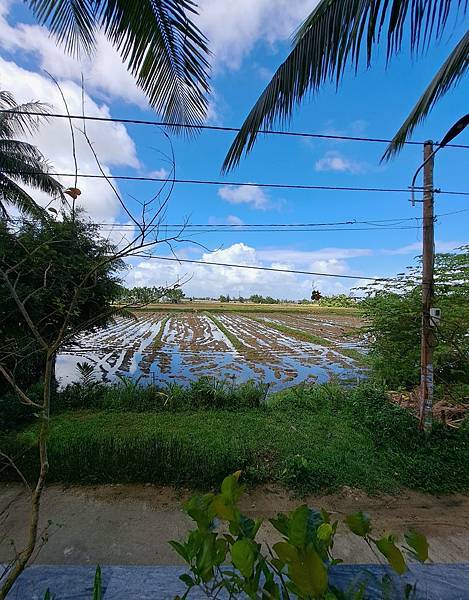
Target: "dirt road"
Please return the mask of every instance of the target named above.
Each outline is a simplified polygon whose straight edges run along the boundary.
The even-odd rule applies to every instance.
[[[183,538],[192,524],[181,511],[181,504],[190,495],[189,491],[151,485],[106,485],[68,488],[52,485],[46,490],[43,501],[42,528],[50,519],[49,538],[36,559],[36,564],[115,564],[122,565],[179,564],[178,557],[168,544],[168,540]],[[346,488],[340,493],[327,496],[313,496],[300,500],[291,497],[284,491],[270,485],[249,490],[241,502],[241,509],[250,516],[269,517],[280,511],[288,511],[304,501],[310,506],[325,508],[340,520],[348,513],[358,510],[369,512],[378,534],[384,530],[402,534],[407,528],[412,527],[427,535],[430,543],[430,554],[434,562],[451,563],[469,561],[469,496],[454,495],[440,498],[403,490],[398,496],[367,496],[362,492]],[[13,552],[9,540],[14,539],[18,549],[27,530],[28,512],[28,499],[21,486],[14,484],[0,484],[0,529],[0,562],[7,561]],[[376,562],[375,557],[361,540],[350,534],[341,525],[335,548],[336,555],[348,563],[365,563]],[[260,533],[260,540],[271,544],[278,540],[278,535],[269,524],[263,524]]]

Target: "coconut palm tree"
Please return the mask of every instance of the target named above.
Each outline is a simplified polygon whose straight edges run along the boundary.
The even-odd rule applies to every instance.
[[[8,204],[21,211],[37,217],[45,215],[44,211],[22,186],[26,185],[42,191],[52,196],[62,196],[62,185],[48,174],[49,166],[45,158],[36,147],[24,141],[15,139],[17,135],[31,134],[38,129],[40,117],[25,114],[29,112],[41,113],[46,117],[48,109],[47,105],[38,102],[34,102],[18,105],[12,95],[5,91],[0,91],[0,109],[9,111],[0,113],[0,214],[4,217],[8,216],[7,209]]]
[[[367,67],[371,65],[375,47],[386,37],[387,61],[401,50],[404,39],[409,39],[411,54],[418,55],[425,51],[434,43],[440,41],[444,33],[449,34],[456,20],[461,20],[468,12],[469,0],[321,0],[295,34],[293,49],[285,61],[278,69],[250,112],[224,160],[223,170],[227,171],[238,164],[243,154],[251,150],[255,142],[259,129],[270,129],[276,120],[287,121],[291,116],[295,105],[301,102],[308,92],[316,92],[325,81],[332,81],[339,84],[348,66],[357,69],[364,53]],[[465,32],[436,74],[396,134],[383,157],[388,158],[399,151],[418,123],[424,119],[436,102],[453,87],[457,84],[469,68],[469,32]]]
[[[206,39],[190,18],[196,14],[196,3],[192,0],[23,0],[32,10],[40,24],[45,25],[70,54],[82,49],[88,53],[93,51],[96,41],[96,31],[101,30],[117,50],[141,89],[146,93],[150,104],[168,121],[173,124],[197,125],[205,118],[207,106],[206,94],[209,90],[208,79],[208,51]]]

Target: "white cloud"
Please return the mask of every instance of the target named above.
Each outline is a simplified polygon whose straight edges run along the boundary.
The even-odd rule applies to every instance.
[[[344,172],[355,174],[366,172],[366,164],[349,158],[336,151],[328,151],[322,158],[316,161],[315,166],[315,170],[319,172],[325,171]]]
[[[87,133],[106,173],[110,175],[112,166],[140,167],[135,145],[122,124],[110,123],[87,122]],[[0,58],[0,69],[3,88],[12,92],[19,103],[36,99],[48,101],[56,111],[63,112],[62,100],[56,85],[45,76],[24,69],[13,63]],[[37,133],[27,139],[37,146],[51,163],[54,172],[64,173],[74,173],[71,138],[68,120],[63,119],[50,119],[49,123],[44,123]],[[78,179],[78,186],[82,192],[78,204],[84,207],[93,218],[104,219],[113,219],[118,217],[120,208],[118,200],[106,181],[101,179]],[[83,173],[98,173],[94,157],[86,141],[80,132],[76,129],[76,151],[79,169]],[[61,86],[71,113],[81,113],[81,87],[71,81],[64,81]],[[92,98],[86,95],[85,100],[87,113],[93,116],[110,117],[109,108],[105,105],[98,106]],[[33,191],[33,197],[39,202],[45,204],[51,200],[47,195]],[[61,178],[67,186],[73,185],[73,177]],[[77,128],[82,128],[81,122]]]
[[[200,0],[198,24],[209,40],[210,47],[214,55],[215,67],[226,66],[232,69],[236,69],[240,67],[244,57],[253,49],[256,43],[263,42],[271,46],[277,42],[288,39],[294,31],[317,4],[316,0]]]
[[[271,249],[258,250],[259,256],[265,260],[282,261],[291,265],[295,264],[300,265],[310,264],[316,261],[346,259],[369,256],[373,255],[373,250],[361,248],[326,248],[310,251],[293,250],[286,248],[275,248]]]
[[[166,168],[162,167],[159,169],[157,169],[149,172],[147,176],[153,178],[161,179],[165,179],[169,176],[169,172]]]
[[[56,42],[45,27],[20,23],[11,26],[8,21],[8,10],[11,3],[0,0],[0,45],[4,50],[17,53],[22,52],[32,55],[38,61],[40,68],[49,72],[56,78],[70,80],[81,83],[81,76],[83,72],[86,89],[105,98],[116,97],[128,102],[134,103],[144,108],[148,105],[144,95],[137,85],[116,51],[103,34],[98,32],[96,50],[92,56],[82,55],[76,58],[69,55]]]
[[[228,224],[235,225],[242,225],[245,223],[240,218],[234,215],[229,215],[226,220]]]
[[[405,255],[409,254],[420,255],[422,252],[422,242],[416,242],[398,248],[381,250],[382,254],[389,255]],[[455,251],[459,247],[463,245],[468,242],[454,241],[440,241],[436,240],[435,243],[435,248],[436,252],[442,252],[442,253]]]
[[[312,285],[325,294],[348,293],[355,284],[351,281],[334,279],[329,277],[313,276],[220,266],[170,263],[162,263],[156,260],[145,260],[135,264],[128,274],[127,285],[163,285],[168,282],[184,279],[189,280],[184,286],[185,293],[190,296],[206,296],[217,297],[221,294],[250,296],[255,293],[281,298],[295,299],[306,298],[310,296]],[[198,259],[191,253],[191,257],[204,262],[214,262],[285,269],[298,268],[319,273],[348,274],[353,273],[343,256],[361,256],[359,251],[343,249],[337,253],[336,257],[331,256],[331,249],[320,250],[302,255],[288,254],[288,250],[277,249],[268,251],[260,250],[243,243],[235,243],[227,248],[210,253],[203,253]],[[187,253],[185,248],[176,249],[177,256],[184,257]],[[294,258],[310,262],[293,262]]]
[[[218,195],[224,200],[232,204],[249,204],[252,208],[260,210],[265,210],[270,207],[270,200],[263,190],[259,187],[254,185],[248,186],[239,186],[230,185],[219,188]]]

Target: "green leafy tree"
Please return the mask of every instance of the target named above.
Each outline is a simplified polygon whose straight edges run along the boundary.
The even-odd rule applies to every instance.
[[[67,0],[24,0],[34,13],[39,23],[48,27],[59,43],[64,45],[66,51],[75,55],[80,49],[91,54],[96,45],[96,33],[100,29],[116,49],[140,88],[145,92],[150,104],[172,124],[179,123],[197,125],[204,119],[207,107],[205,94],[209,91],[208,78],[208,51],[206,39],[191,19],[196,13],[196,4],[191,0],[89,0],[85,1]]]
[[[366,0],[321,0],[296,32],[292,50],[287,58],[280,66],[251,110],[225,158],[223,169],[227,171],[238,164],[243,154],[251,150],[256,140],[259,130],[272,128],[276,121],[286,122],[291,118],[294,108],[311,92],[317,92],[325,82],[330,81],[338,85],[349,66],[357,70],[364,55],[367,67],[371,66],[376,48],[385,38],[387,62],[401,51],[404,40],[409,40],[411,53],[416,56],[426,52],[430,46],[440,43],[450,34],[456,20],[465,15],[469,9],[469,3],[460,0]],[[385,157],[390,157],[399,150],[412,133],[417,124],[424,119],[435,104],[462,79],[469,67],[469,33],[467,29],[435,75],[398,131],[386,151]]]
[[[7,205],[13,206],[21,211],[37,217],[44,216],[44,211],[24,188],[25,184],[53,196],[62,196],[62,187],[60,183],[48,174],[49,164],[39,150],[35,146],[15,138],[19,135],[30,134],[38,129],[40,122],[40,118],[23,113],[30,111],[43,114],[46,118],[48,110],[47,105],[39,102],[31,102],[18,105],[12,95],[6,91],[0,91],[0,110],[8,110],[13,112],[0,112],[0,212],[4,218],[8,216]]]
[[[112,317],[115,310],[112,305],[120,293],[120,287],[117,275],[124,266],[121,261],[106,262],[107,257],[115,250],[112,244],[100,237],[96,226],[77,219],[64,216],[63,221],[45,220],[26,221],[17,229],[11,229],[5,221],[0,221],[0,271],[2,275],[0,282],[0,337],[3,341],[0,356],[0,365],[20,379],[23,386],[34,383],[42,369],[42,352],[28,328],[25,319],[13,297],[13,292],[23,302],[41,337],[49,344],[61,335],[64,339],[75,332],[105,325]]]
[[[182,289],[178,288],[179,287],[175,287],[171,289],[170,289],[165,292],[165,297],[169,302],[177,304],[185,298],[185,294]]]
[[[311,300],[314,302],[318,302],[322,297],[322,295],[320,291],[318,290],[314,290],[314,288],[311,294]]]
[[[372,284],[365,289],[370,296],[359,303],[363,314],[368,323],[369,355],[375,376],[394,387],[413,386],[419,384],[420,360],[420,339],[422,303],[421,296],[421,270],[418,266],[408,269],[405,273],[398,276],[397,280],[379,284]],[[464,246],[456,254],[449,253],[437,254],[435,260],[435,293],[434,306],[442,309],[442,320],[433,327],[435,341],[434,356],[435,383],[450,384],[469,381],[469,246]]]

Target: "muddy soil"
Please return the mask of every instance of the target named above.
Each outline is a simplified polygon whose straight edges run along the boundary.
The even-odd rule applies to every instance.
[[[179,564],[179,559],[167,543],[170,539],[182,539],[192,524],[181,511],[182,502],[190,496],[189,490],[150,485],[106,485],[64,488],[60,486],[49,486],[44,494],[42,518],[42,527],[51,519],[53,523],[49,530],[49,539],[36,559],[36,563],[49,564],[117,564],[126,565]],[[405,490],[396,496],[378,495],[371,497],[360,491],[346,487],[338,494],[295,498],[285,491],[274,486],[263,486],[248,490],[241,502],[241,509],[250,516],[267,518],[281,511],[289,511],[304,501],[310,506],[326,508],[339,521],[350,512],[364,510],[370,514],[376,535],[386,531],[401,533],[411,526],[428,536],[430,544],[430,556],[434,562],[450,563],[467,562],[469,558],[469,497],[460,495],[436,497]],[[9,539],[14,539],[18,548],[26,534],[28,515],[28,499],[20,484],[1,484],[0,491],[1,529],[0,562],[7,561],[11,556],[12,548]],[[341,524],[335,548],[336,554],[348,563],[363,563],[376,562],[376,558],[362,541],[351,534]],[[260,531],[260,540],[269,545],[278,541],[278,535],[269,524],[264,524]]]

